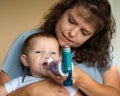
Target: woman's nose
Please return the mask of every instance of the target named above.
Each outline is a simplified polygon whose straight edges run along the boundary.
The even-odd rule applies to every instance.
[[[69,32],[69,36],[72,38],[78,35],[79,29],[80,28],[75,28]]]

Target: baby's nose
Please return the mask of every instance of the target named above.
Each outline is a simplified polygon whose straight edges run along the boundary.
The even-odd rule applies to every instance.
[[[45,58],[47,61],[50,57],[48,53],[45,57]]]

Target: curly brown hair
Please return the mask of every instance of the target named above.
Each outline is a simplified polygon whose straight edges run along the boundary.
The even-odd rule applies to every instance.
[[[75,55],[73,58],[76,62],[80,63],[84,62],[86,64],[90,66],[94,66],[96,63],[97,62],[101,68],[105,68],[110,63],[111,57],[109,53],[110,53],[111,40],[114,35],[115,31],[115,21],[112,15],[111,11],[111,7],[108,1],[109,0],[60,0],[56,5],[52,7],[49,13],[44,17],[44,21],[40,28],[41,29],[47,32],[49,32],[56,36],[55,33],[55,26],[57,22],[61,17],[67,10],[72,8],[76,6],[82,6],[88,10],[93,16],[97,18],[98,22],[100,22],[98,27],[97,28],[96,33],[88,40],[82,45],[76,48],[73,48],[74,53],[75,51]]]

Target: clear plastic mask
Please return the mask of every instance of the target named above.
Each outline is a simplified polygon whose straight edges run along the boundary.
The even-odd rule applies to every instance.
[[[54,52],[50,51],[46,52],[45,51],[41,51],[40,58],[40,70],[44,76],[45,75],[47,74],[46,70],[49,70],[49,63],[54,61],[58,61],[59,59],[58,54],[57,56]]]
[[[58,55],[55,53],[51,51],[46,51],[48,52],[43,51],[42,50],[40,55],[41,57],[41,61],[42,61],[48,58],[48,59],[51,58],[51,59],[56,61],[57,60],[59,59]]]

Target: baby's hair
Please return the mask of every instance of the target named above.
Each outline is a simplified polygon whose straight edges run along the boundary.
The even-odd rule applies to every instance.
[[[40,31],[42,32],[35,33],[31,35],[24,41],[22,53],[27,55],[28,52],[30,47],[29,48],[30,44],[30,41],[34,38],[41,37],[54,38],[56,39],[55,36],[54,36],[50,33],[44,31]]]

